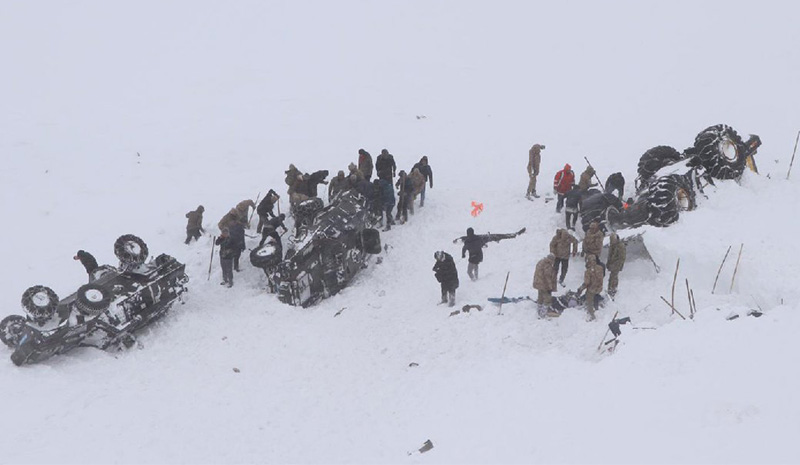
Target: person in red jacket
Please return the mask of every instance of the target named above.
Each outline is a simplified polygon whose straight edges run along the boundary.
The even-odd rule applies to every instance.
[[[558,195],[556,210],[559,214],[563,207],[566,194],[571,190],[575,180],[575,175],[569,164],[565,164],[564,168],[556,173],[554,181],[554,192]]]

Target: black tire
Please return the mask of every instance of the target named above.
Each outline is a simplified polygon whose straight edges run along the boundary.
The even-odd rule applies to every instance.
[[[273,267],[281,262],[282,251],[274,242],[270,241],[261,246],[257,247],[250,252],[250,262],[255,267],[264,269]]]
[[[16,348],[22,336],[26,320],[25,317],[18,315],[9,315],[0,322],[0,339],[4,344],[10,348]]]
[[[93,281],[101,278],[106,275],[118,272],[113,266],[107,265],[102,265],[97,268],[91,273]]]
[[[114,244],[114,252],[116,256],[122,264],[135,266],[144,263],[149,253],[146,243],[140,238],[132,234],[128,234],[119,237]]]
[[[82,286],[78,289],[75,303],[78,310],[82,315],[93,317],[98,315],[107,310],[113,297],[112,292],[100,285],[90,283]]]
[[[649,218],[648,223],[654,226],[661,227],[669,226],[677,221],[681,210],[692,210],[695,205],[695,195],[691,185],[691,181],[687,176],[679,175],[671,175],[660,178],[650,186],[647,196]]]
[[[703,168],[710,177],[717,179],[736,179],[741,176],[746,166],[746,159],[750,153],[748,148],[734,129],[726,125],[720,124],[705,129],[695,137],[694,146],[686,151],[692,158],[690,166]]]
[[[34,321],[39,322],[47,321],[55,315],[59,301],[57,294],[51,288],[44,286],[38,285],[28,288],[22,295],[21,303],[24,309],[31,317]]]
[[[381,251],[381,246],[380,233],[377,229],[370,228],[360,231],[360,237],[361,247],[363,251],[369,254],[379,254]]]
[[[662,168],[683,159],[685,156],[678,152],[675,148],[668,146],[656,146],[646,151],[640,158],[638,165],[638,169],[637,188],[642,188],[646,186],[654,175]]]

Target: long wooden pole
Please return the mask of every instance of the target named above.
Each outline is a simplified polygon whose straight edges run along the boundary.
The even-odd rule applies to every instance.
[[[796,152],[798,144],[798,142],[800,139],[800,131],[798,131],[798,134],[796,138],[796,142],[794,148],[793,153],[790,164],[789,169],[787,173],[787,178],[785,179],[789,180],[790,175]]]
[[[692,305],[691,292],[689,287],[688,278],[687,279],[686,277],[685,282],[687,293],[687,298],[689,306],[690,312],[690,318],[693,319],[694,315],[694,310]]]
[[[729,246],[721,264],[716,275],[713,287],[711,293],[714,294],[715,290],[719,277],[720,274],[728,255],[730,251],[732,246]]]
[[[260,192],[259,192],[256,198],[255,203],[256,207],[254,207],[253,212],[249,215],[248,222],[248,227],[256,211],[260,198]]]
[[[681,318],[685,320],[686,318],[673,306],[662,296],[660,296],[661,300],[665,302],[664,303],[672,309],[674,313],[677,313]]]
[[[605,189],[602,182],[601,181],[596,172],[594,174],[595,178],[598,182],[602,190],[605,191]],[[584,159],[590,167],[591,166],[592,166],[587,157],[584,157]]]
[[[675,287],[679,268],[680,262],[680,258],[678,258],[674,275],[671,294],[671,306],[674,310],[675,306],[674,297],[675,291]]]
[[[502,307],[505,294],[509,277],[510,273],[510,270],[507,274],[500,302],[499,308],[498,315],[502,315]]]
[[[210,280],[211,273],[213,261],[215,244],[216,240],[216,236],[212,236],[212,246],[210,260],[207,280]]]
[[[600,351],[608,334],[609,330],[610,332],[610,327],[607,327],[607,329],[600,343],[597,348],[598,351]],[[616,311],[611,320],[613,322],[618,314],[618,311]]]
[[[741,256],[743,247],[743,242],[740,247],[739,253],[737,259],[737,260],[732,278],[730,288],[728,293],[732,292],[736,275],[740,261]]]
[[[693,292],[693,289],[690,290],[690,295],[692,303],[693,310],[696,315],[697,312],[697,308],[696,303]]]

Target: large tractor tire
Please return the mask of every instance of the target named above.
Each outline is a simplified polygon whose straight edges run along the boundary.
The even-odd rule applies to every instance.
[[[261,246],[260,246],[252,250],[250,254],[250,262],[255,267],[264,269],[276,266],[282,261],[282,251],[274,242],[270,241]]]
[[[120,263],[126,266],[138,266],[145,262],[148,256],[149,252],[147,245],[141,238],[131,234],[127,234],[119,237],[114,244],[114,252]]]
[[[0,322],[0,340],[7,346],[12,349],[17,347],[23,334],[24,327],[26,323],[25,317],[18,315],[9,315]]]
[[[75,304],[79,312],[85,316],[92,317],[99,315],[109,308],[113,295],[108,289],[100,285],[90,283],[82,286],[78,289]]]
[[[720,124],[708,128],[697,135],[693,146],[685,152],[692,157],[690,166],[704,168],[708,176],[717,179],[736,179],[741,176],[746,166],[748,156],[751,152],[734,129],[726,125]]]
[[[23,293],[21,303],[25,311],[30,315],[32,319],[38,323],[42,323],[47,321],[55,316],[59,300],[57,294],[51,289],[45,286],[37,285],[29,288]]]
[[[695,194],[690,180],[687,176],[679,175],[670,175],[657,179],[650,187],[647,196],[649,218],[648,223],[654,226],[661,227],[669,226],[677,221],[681,211],[693,210],[695,206]]]
[[[661,168],[682,160],[685,157],[674,148],[669,146],[656,146],[646,151],[640,158],[637,171],[638,175],[636,182],[637,189],[646,187],[651,179]]]

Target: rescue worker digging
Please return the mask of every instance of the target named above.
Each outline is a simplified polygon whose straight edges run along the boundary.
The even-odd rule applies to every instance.
[[[625,244],[621,241],[616,233],[612,233],[610,237],[610,242],[609,253],[607,261],[607,268],[609,272],[608,289],[608,294],[613,298],[617,292],[619,272],[623,269],[626,256],[626,249]]]
[[[585,305],[588,315],[588,321],[592,321],[596,319],[595,312],[603,287],[603,268],[597,262],[597,256],[587,253],[585,262],[586,264],[586,270],[584,276],[584,283],[578,289],[578,295],[586,289],[586,296]]]
[[[533,286],[537,291],[537,312],[540,318],[547,316],[558,316],[560,315],[552,310],[552,294],[556,289],[556,279],[555,256],[551,253],[536,264],[533,282]]]
[[[550,243],[550,252],[554,257],[554,277],[558,272],[559,266],[561,269],[559,283],[564,285],[564,280],[568,271],[570,254],[571,253],[573,257],[577,255],[578,249],[578,240],[574,237],[565,229],[558,229],[555,234]]]

